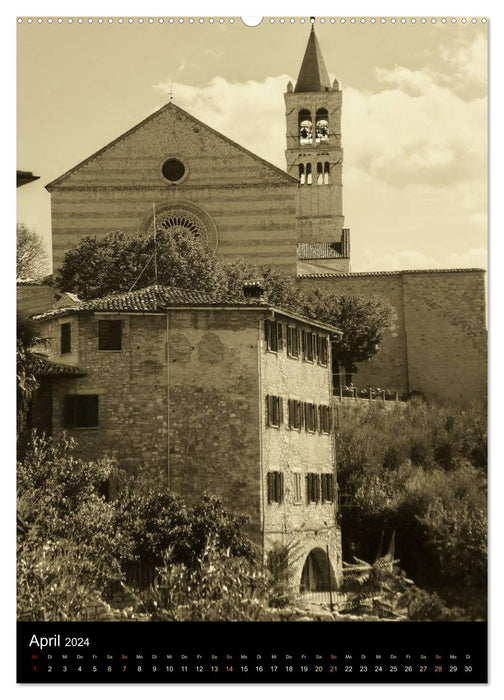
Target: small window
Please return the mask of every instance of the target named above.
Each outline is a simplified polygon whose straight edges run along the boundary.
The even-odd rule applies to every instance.
[[[287,352],[288,356],[295,358],[299,357],[300,342],[299,339],[299,330],[296,328],[288,325],[287,330]]]
[[[65,395],[64,414],[64,426],[70,428],[91,428],[98,427],[98,395]]]
[[[330,406],[320,405],[319,408],[319,428],[321,433],[329,434],[331,432],[332,424],[331,426],[332,412]]]
[[[268,503],[282,503],[284,499],[284,477],[283,472],[273,471],[267,474],[268,499]]]
[[[321,474],[321,487],[322,501],[328,503],[334,502],[334,478],[333,474]]]
[[[323,167],[321,162],[317,162],[317,185],[322,185],[324,184],[323,177]]]
[[[122,322],[119,320],[99,320],[99,350],[117,351],[122,349]]]
[[[307,491],[307,503],[318,503],[320,500],[320,475],[315,473],[309,473],[306,475]]]
[[[324,336],[317,336],[316,339],[317,351],[318,363],[322,365],[327,366],[328,362],[328,349],[327,338]]]
[[[302,479],[300,473],[293,473],[293,495],[294,503],[298,504],[302,502]]]
[[[283,399],[280,397],[271,395],[267,395],[266,399],[267,425],[271,427],[279,427],[283,422]]]
[[[299,173],[299,184],[301,185],[305,184],[305,170],[304,165],[305,164],[301,163],[298,165]]]
[[[267,320],[265,322],[265,336],[267,349],[273,352],[277,352],[283,349],[283,323]]]
[[[309,331],[303,331],[302,335],[303,355],[305,361],[313,362],[314,358],[314,334]]]
[[[162,173],[165,178],[166,179],[171,182],[176,182],[180,180],[184,177],[185,171],[185,167],[183,163],[178,159],[174,158],[170,158],[163,163],[162,169]]]
[[[289,399],[288,403],[289,415],[289,428],[299,430],[302,428],[303,418],[303,407],[302,402],[294,399]]]
[[[306,184],[311,186],[312,182],[312,168],[311,163],[307,163],[306,166]]]
[[[71,353],[71,323],[69,322],[67,323],[63,323],[60,327],[60,355]]]
[[[316,405],[311,403],[304,403],[304,410],[305,428],[307,432],[315,432],[317,427],[317,414]]]

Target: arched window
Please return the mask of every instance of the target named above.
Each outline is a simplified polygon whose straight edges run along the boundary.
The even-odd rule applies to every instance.
[[[318,143],[323,141],[327,141],[328,137],[329,130],[328,123],[328,111],[324,108],[319,108],[316,113],[316,142]]]
[[[299,136],[300,145],[311,144],[312,142],[312,125],[311,114],[309,110],[304,109],[300,111],[298,116]]]
[[[325,162],[324,165],[324,184],[329,184],[329,180],[330,166],[329,162]]]
[[[301,185],[305,184],[305,171],[304,164],[302,163],[300,163],[298,167],[299,169],[299,182]]]
[[[317,185],[322,185],[324,184],[323,173],[323,167],[321,162],[317,162]]]
[[[307,185],[311,185],[312,183],[312,170],[311,163],[307,163],[306,166],[306,183]]]

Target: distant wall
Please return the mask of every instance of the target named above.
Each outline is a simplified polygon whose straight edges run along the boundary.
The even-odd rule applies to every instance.
[[[428,397],[446,400],[482,399],[486,396],[487,350],[487,336],[485,318],[485,286],[483,270],[441,270],[368,273],[354,273],[299,277],[299,284],[306,290],[320,289],[333,290],[338,293],[378,298],[390,304],[394,311],[393,325],[385,334],[378,353],[369,362],[361,363],[353,383],[359,386],[373,385],[405,392],[420,390]]]

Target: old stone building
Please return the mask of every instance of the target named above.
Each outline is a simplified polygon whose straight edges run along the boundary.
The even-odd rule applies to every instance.
[[[219,495],[231,510],[250,516],[249,536],[267,553],[278,544],[295,545],[297,557],[293,563],[294,582],[306,589],[326,589],[329,570],[333,579],[341,578],[341,546],[337,515],[337,490],[332,418],[331,337],[338,337],[339,330],[271,306],[259,296],[251,296],[243,303],[218,303],[197,292],[155,286],[46,312],[35,317],[40,323],[42,336],[49,339],[48,354],[49,364],[34,409],[34,423],[56,436],[66,431],[77,440],[81,457],[90,459],[111,455],[128,471],[151,469],[164,474],[168,486],[190,503],[199,500],[204,491]]]
[[[169,230],[187,229],[210,244],[222,258],[242,258],[255,264],[280,266],[295,275],[303,289],[318,287],[345,294],[358,293],[379,298],[393,305],[395,325],[386,332],[381,349],[372,362],[361,365],[355,383],[377,385],[407,393],[416,390],[434,398],[452,400],[484,397],[486,390],[485,272],[479,269],[355,273],[350,271],[350,233],[344,222],[342,192],[343,139],[341,131],[342,90],[338,79],[331,82],[312,26],[296,85],[288,84],[286,94],[286,172],[264,161],[176,106],[171,102],[48,185],[51,196],[54,269],[59,269],[65,252],[87,234],[103,235],[113,230],[149,235],[155,223]]]

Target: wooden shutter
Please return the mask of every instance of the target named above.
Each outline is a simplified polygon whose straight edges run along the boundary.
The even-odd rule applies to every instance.
[[[306,489],[307,499],[307,503],[310,503],[311,489],[311,485],[310,474],[307,474],[306,477]]]
[[[75,423],[75,396],[70,396],[66,395],[64,399],[64,408],[63,423],[65,427],[74,427]]]
[[[267,425],[271,425],[272,413],[272,396],[268,395],[266,397],[266,423]]]
[[[318,474],[314,474],[315,488],[315,502],[319,502],[321,497],[320,490],[320,475]]]
[[[283,324],[279,322],[278,321],[276,325],[277,335],[277,349],[279,350],[283,350]]]
[[[109,321],[109,350],[122,350],[122,322],[119,320]]]
[[[278,420],[279,425],[283,425],[283,398],[281,397],[277,397],[278,401],[278,414],[279,422]]]
[[[87,427],[98,427],[98,395],[89,395],[86,397],[87,401],[86,403],[87,423]]]
[[[279,472],[279,503],[282,503],[284,499],[284,476],[283,472]]]
[[[60,354],[66,354],[71,352],[71,323],[65,323],[60,326]]]
[[[267,485],[268,503],[272,503],[274,500],[274,475],[272,472],[268,472],[267,475]]]

